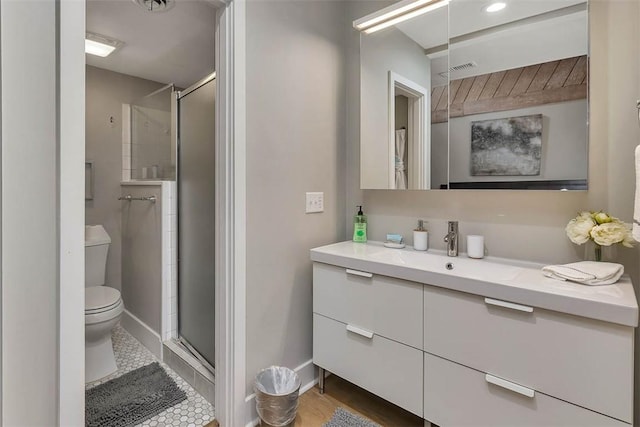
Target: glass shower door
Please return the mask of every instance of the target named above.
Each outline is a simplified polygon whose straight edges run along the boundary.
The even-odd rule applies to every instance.
[[[212,75],[190,88],[180,92],[178,99],[178,333],[181,341],[187,345],[201,359],[213,368],[215,352],[214,345],[215,337],[214,332],[215,270],[214,266],[215,250],[215,102],[216,89],[215,77]]]

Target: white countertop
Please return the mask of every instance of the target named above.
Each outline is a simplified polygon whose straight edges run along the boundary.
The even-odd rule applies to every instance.
[[[449,257],[442,251],[430,250],[425,252],[417,251],[408,246],[404,249],[392,249],[384,247],[381,242],[356,243],[348,241],[311,249],[311,260],[315,261],[450,289],[508,301],[633,327],[638,326],[638,305],[630,278],[625,274],[615,285],[589,286],[545,277],[541,272],[542,264],[492,257],[481,259],[470,259],[464,253],[457,257]],[[453,270],[446,269],[447,263],[453,263]]]

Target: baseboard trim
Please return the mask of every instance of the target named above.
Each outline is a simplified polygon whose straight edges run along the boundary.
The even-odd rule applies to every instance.
[[[317,370],[312,360],[309,360],[293,369],[299,376],[301,381],[300,394],[302,394],[312,388],[318,383]],[[245,397],[245,409],[246,419],[250,420],[245,427],[254,427],[260,425],[260,420],[255,407],[255,394],[253,393]]]
[[[162,360],[162,341],[160,335],[129,311],[125,309],[121,321],[122,327],[141,343],[155,356],[160,360]]]

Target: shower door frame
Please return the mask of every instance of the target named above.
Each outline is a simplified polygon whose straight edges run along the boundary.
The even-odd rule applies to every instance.
[[[177,224],[177,230],[178,240],[180,237],[180,201],[181,197],[179,189],[179,184],[181,179],[180,156],[181,149],[180,130],[180,99],[192,93],[210,82],[215,81],[217,86],[216,71],[208,75],[182,91],[174,91],[175,97],[176,112],[174,117],[177,125],[176,138],[176,194],[177,198],[176,202]],[[178,303],[177,302],[178,312],[176,318],[177,323],[176,328],[176,339],[182,345],[208,370],[215,376],[215,367],[190,344],[188,340],[182,337],[180,333],[179,322],[180,314],[180,293],[178,289],[177,297]],[[214,220],[215,224],[214,231],[215,247],[214,260],[214,277],[217,277],[217,264],[218,218],[217,212],[214,212]],[[178,282],[177,285],[179,290],[180,284],[180,271],[181,267],[180,258],[180,244],[176,244],[177,261],[176,265],[178,270],[177,277]],[[215,344],[217,341],[217,318],[214,317],[214,355],[217,359],[218,348]],[[214,140],[214,150],[216,154],[216,158],[214,161],[215,173],[217,178],[218,162],[217,164],[218,144]],[[214,197],[217,211],[218,200],[217,179],[214,185]],[[217,117],[218,105],[218,95],[216,86],[215,103],[215,110],[214,117]],[[217,316],[217,295],[214,301],[214,315]],[[218,133],[217,126],[215,126],[215,138],[218,139]],[[214,287],[217,288],[216,281],[214,278]],[[214,289],[214,294],[216,294],[218,289]]]

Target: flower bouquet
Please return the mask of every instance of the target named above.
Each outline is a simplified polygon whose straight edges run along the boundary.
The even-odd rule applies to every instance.
[[[595,257],[596,261],[602,261],[602,246],[609,246],[619,243],[626,247],[633,248],[633,239],[630,227],[620,220],[602,211],[596,212],[583,211],[575,218],[569,221],[566,227],[566,231],[567,235],[572,242],[576,244],[581,245],[591,240],[595,243]]]

